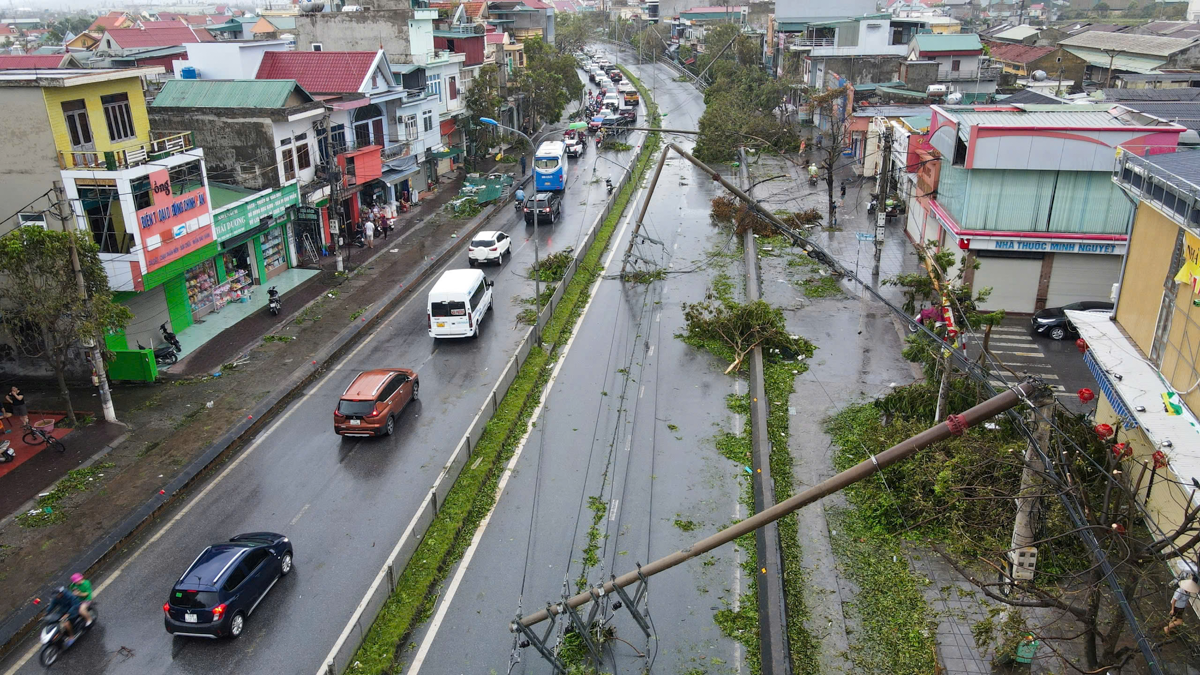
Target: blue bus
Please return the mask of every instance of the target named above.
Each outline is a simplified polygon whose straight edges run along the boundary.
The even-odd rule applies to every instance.
[[[534,160],[534,166],[535,188],[537,192],[550,191],[560,192],[565,190],[566,185],[567,159],[565,143],[561,141],[548,141],[543,143],[538,147]]]

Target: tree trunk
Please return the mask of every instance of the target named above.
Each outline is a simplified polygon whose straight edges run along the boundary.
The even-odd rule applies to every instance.
[[[950,377],[951,363],[945,349],[939,346],[942,371],[936,406],[934,424],[939,423],[946,415]]]
[[[42,332],[43,344],[57,379],[60,395],[65,403],[67,410],[67,417],[73,427],[78,425],[65,377],[65,356],[54,352],[50,338],[49,330],[43,325]]]
[[[1098,617],[1101,598],[1101,591],[1099,585],[1103,582],[1099,572],[1094,571],[1090,576],[1090,586],[1087,612],[1083,620],[1084,624],[1084,642],[1086,666],[1089,670],[1095,670],[1099,668],[1098,642],[1100,635],[1098,629]]]

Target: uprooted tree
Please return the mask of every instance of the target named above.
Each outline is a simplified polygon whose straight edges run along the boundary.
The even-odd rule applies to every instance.
[[[782,311],[761,300],[744,303],[718,298],[711,290],[702,302],[694,303],[684,303],[683,307],[686,331],[683,337],[685,341],[698,342],[716,342],[732,351],[733,359],[724,372],[729,373],[739,369],[746,357],[756,347],[778,351],[784,354],[806,353],[809,348],[805,341],[788,333]]]

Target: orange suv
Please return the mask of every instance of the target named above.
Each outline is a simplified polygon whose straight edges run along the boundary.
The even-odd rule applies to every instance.
[[[394,434],[396,418],[409,401],[418,398],[419,380],[415,371],[403,368],[365,370],[345,390],[334,412],[334,428],[336,433],[343,436],[363,437]]]

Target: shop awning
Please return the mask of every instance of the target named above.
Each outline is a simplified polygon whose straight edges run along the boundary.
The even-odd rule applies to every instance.
[[[261,224],[245,232],[230,239],[220,242],[222,251],[228,251],[233,249],[251,239],[262,234],[267,231],[287,222],[286,219]]]
[[[384,163],[383,170],[382,179],[385,183],[392,184],[408,176],[416,173],[421,169],[415,154]]]
[[[1186,406],[1168,410],[1164,399],[1179,400],[1178,394],[1165,382],[1154,366],[1140,355],[1136,346],[1106,314],[1075,311],[1068,311],[1067,316],[1088,345],[1088,366],[1103,377],[1096,380],[1121,419],[1132,418],[1140,429],[1155,446],[1161,447],[1169,459],[1171,468],[1181,480],[1188,482],[1193,478],[1200,478],[1200,424]]]
[[[451,134],[456,130],[456,123],[455,119],[449,119],[440,122],[440,133],[444,136]]]
[[[429,153],[432,158],[439,159],[443,159],[453,157],[462,154],[463,150],[460,148],[454,147],[443,151],[437,152]]]

